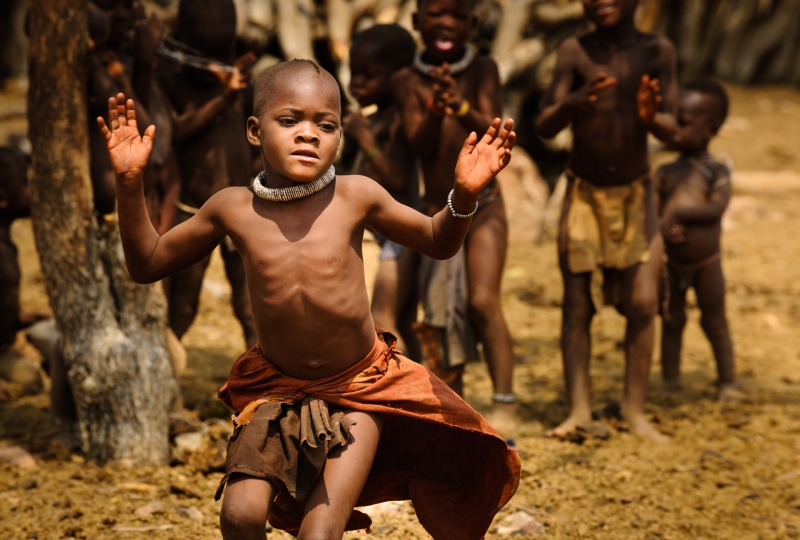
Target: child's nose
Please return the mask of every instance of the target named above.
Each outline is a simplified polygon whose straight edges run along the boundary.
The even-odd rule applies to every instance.
[[[314,125],[310,123],[302,123],[299,131],[297,135],[297,142],[312,143],[318,141],[319,137]]]

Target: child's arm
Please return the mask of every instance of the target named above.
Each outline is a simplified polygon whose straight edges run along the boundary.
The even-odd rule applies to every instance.
[[[545,97],[542,110],[536,124],[536,130],[539,136],[546,139],[554,137],[571,123],[575,115],[580,112],[589,110],[593,103],[597,101],[597,95],[605,89],[616,84],[617,79],[600,72],[593,80],[588,81],[578,90],[572,91],[575,83],[575,62],[581,46],[576,39],[568,39],[559,46],[553,80]]]
[[[435,114],[428,106],[421,103],[416,92],[411,83],[413,77],[403,70],[393,75],[392,82],[395,101],[399,104],[403,128],[410,145],[415,154],[425,157],[433,155],[438,149],[441,135],[443,116]]]
[[[206,203],[195,216],[160,237],[154,228],[147,214],[143,188],[143,174],[153,143],[156,126],[150,125],[140,138],[138,131],[133,101],[120,94],[109,99],[109,122],[108,127],[102,117],[98,117],[97,124],[106,142],[109,155],[116,177],[120,235],[130,276],[136,283],[150,283],[161,279],[181,269],[198,262],[208,255],[225,236],[225,232],[217,217],[221,208],[230,202],[222,200],[229,196],[224,191],[217,194]]]
[[[226,73],[215,71],[224,87],[223,93],[206,102],[203,106],[188,111],[174,118],[173,141],[179,142],[191,137],[234,103],[241,91],[246,89],[250,74],[245,72],[255,61],[255,55],[250,51],[238,59],[233,66],[234,70]]]
[[[716,222],[720,220],[730,201],[732,194],[732,187],[729,181],[725,181],[715,188],[713,186],[706,205],[677,208],[674,212],[675,218],[678,222],[686,224],[699,224]],[[727,167],[724,167],[725,173],[717,175],[718,181],[722,180],[727,180],[728,174]]]
[[[670,142],[675,136],[677,129],[677,123],[676,116],[678,89],[676,73],[676,55],[674,47],[668,39],[660,38],[657,46],[658,52],[655,69],[656,75],[652,78],[646,75],[642,77],[637,97],[637,106],[640,119],[647,125],[650,132],[660,140],[664,142]]]
[[[390,240],[406,246],[434,258],[445,259],[452,257],[458,252],[471,224],[471,217],[455,217],[448,206],[430,218],[396,201],[384,190],[373,182],[365,196],[369,198],[370,209],[365,224]],[[455,172],[455,182],[452,194],[452,207],[455,212],[464,215],[473,213],[476,207],[478,193],[509,163],[516,136],[512,130],[514,121],[508,118],[501,130],[501,121],[497,117],[479,142],[475,132],[471,133],[465,142],[457,162]]]
[[[434,89],[434,102],[449,116],[455,117],[468,132],[474,131],[478,133],[483,132],[488,128],[494,118],[502,114],[502,87],[497,66],[491,59],[483,58],[475,62],[480,62],[478,79],[477,98],[476,103],[471,103],[462,97],[460,88],[450,72],[450,66],[446,63],[439,67],[431,67],[431,76],[435,79]]]
[[[348,114],[343,119],[343,128],[345,133],[355,138],[366,160],[370,162],[378,183],[390,190],[396,192],[401,191],[405,186],[407,178],[397,172],[403,170],[408,164],[398,163],[386,149],[378,145],[377,140],[368,123],[361,113],[348,108]],[[390,145],[395,141],[389,140]]]

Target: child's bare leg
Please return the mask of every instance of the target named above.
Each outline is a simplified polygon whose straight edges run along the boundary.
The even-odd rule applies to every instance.
[[[383,424],[381,416],[368,413],[353,411],[346,415],[357,423],[350,429],[350,440],[346,446],[337,448],[329,454],[322,476],[313,489],[307,501],[306,512],[298,536],[298,540],[337,539],[342,538],[347,522],[360,495],[371,468],[380,437]]]
[[[397,349],[405,351],[406,347],[398,327],[399,285],[400,278],[399,273],[399,261],[395,259],[380,260],[374,286],[371,307],[373,318],[376,324],[397,337]]]
[[[175,274],[170,278],[169,287],[168,304],[169,324],[178,339],[182,338],[191,325],[195,318],[198,310],[200,293],[205,272],[211,257],[207,258],[196,264]]]
[[[687,320],[685,310],[686,291],[679,287],[679,276],[675,270],[668,267],[669,279],[669,301],[667,317],[663,317],[661,349],[662,379],[666,385],[677,387],[680,383],[680,359],[682,344],[682,335]]]
[[[622,408],[622,415],[632,432],[659,441],[664,441],[668,438],[654,428],[647,420],[644,414],[644,406],[654,345],[655,327],[655,318],[658,302],[658,283],[661,273],[661,237],[657,236],[650,241],[650,261],[622,271],[622,298],[620,310],[627,320],[625,340],[626,368],[625,395]]]
[[[225,540],[264,540],[268,513],[276,493],[271,484],[265,480],[240,474],[233,475],[227,484],[220,513],[220,526],[222,535]]]
[[[226,240],[221,243],[221,252],[224,263],[227,278],[232,288],[231,304],[235,315],[242,327],[247,348],[252,347],[258,340],[252,315],[252,310],[243,262],[238,251],[231,246],[225,245],[230,241]]]
[[[736,382],[734,365],[733,348],[725,312],[725,280],[722,272],[721,261],[718,260],[698,270],[696,281],[696,292],[699,306],[701,310],[701,325],[711,343],[717,364],[719,383],[724,389],[726,384],[729,388]]]
[[[466,243],[467,271],[470,314],[482,342],[494,388],[496,394],[513,394],[513,359],[512,340],[502,311],[501,298],[501,283],[507,248],[507,222],[502,197],[498,196],[496,200],[480,210],[474,218]],[[512,435],[516,428],[516,403],[503,403],[495,402],[489,422],[505,436]]]
[[[591,342],[590,326],[595,312],[590,293],[591,274],[587,273],[574,274],[569,270],[566,251],[560,250],[560,265],[564,286],[561,344],[565,383],[570,410],[568,418],[555,428],[545,434],[551,437],[563,437],[576,429],[580,425],[592,421],[591,411],[590,390],[591,385],[589,369],[590,364]]]
[[[403,249],[398,260],[398,301],[399,311],[397,317],[397,328],[403,339],[405,349],[401,348],[407,357],[417,361],[421,359],[421,348],[414,329],[418,313],[418,272],[419,260],[417,251],[409,249]]]

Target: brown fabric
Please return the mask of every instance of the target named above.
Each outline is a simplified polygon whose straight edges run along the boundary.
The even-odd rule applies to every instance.
[[[596,186],[567,171],[572,184],[569,212],[567,219],[568,247],[568,263],[570,271],[574,273],[592,272],[591,289],[592,300],[598,312],[605,304],[610,303],[606,293],[612,289],[603,284],[603,269],[622,270],[648,261],[650,257],[645,227],[646,209],[644,181],[649,175],[640,178],[630,184],[618,186]]]
[[[329,409],[325,401],[308,396],[299,404],[265,402],[253,410],[246,422],[239,420],[233,434],[229,440],[225,474],[220,483],[215,498],[219,498],[231,475],[239,473],[267,480],[279,490],[284,490],[298,500],[306,500],[323,470],[327,455],[331,449],[347,444],[352,423],[341,409],[335,408]]]
[[[390,334],[378,335],[372,351],[363,359],[341,374],[325,379],[312,381],[293,379],[282,374],[254,347],[234,362],[229,380],[220,390],[220,398],[238,413],[237,424],[244,425],[240,437],[259,420],[258,409],[271,404],[296,403],[310,396],[326,402],[331,411],[339,409],[366,411],[383,415],[384,423],[381,438],[369,476],[357,504],[363,506],[391,500],[412,500],[421,524],[435,540],[478,540],[484,536],[496,514],[516,492],[520,475],[520,458],[481,416],[426,368],[394,352],[395,338]],[[279,486],[280,491],[270,510],[269,522],[274,527],[297,535],[306,504]],[[355,510],[347,526],[348,530],[368,528],[371,520]],[[262,413],[265,418],[275,415],[275,411]]]

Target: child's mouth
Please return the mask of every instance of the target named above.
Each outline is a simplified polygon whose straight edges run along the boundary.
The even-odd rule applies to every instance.
[[[296,157],[302,162],[313,163],[319,161],[319,158],[315,151],[302,149],[296,151],[291,154]]]
[[[616,8],[615,3],[606,3],[598,5],[594,8],[595,15],[600,16],[604,16],[609,14]]]
[[[454,46],[454,44],[452,40],[442,38],[438,38],[434,41],[434,45],[437,50],[443,52],[448,52],[452,50]]]

